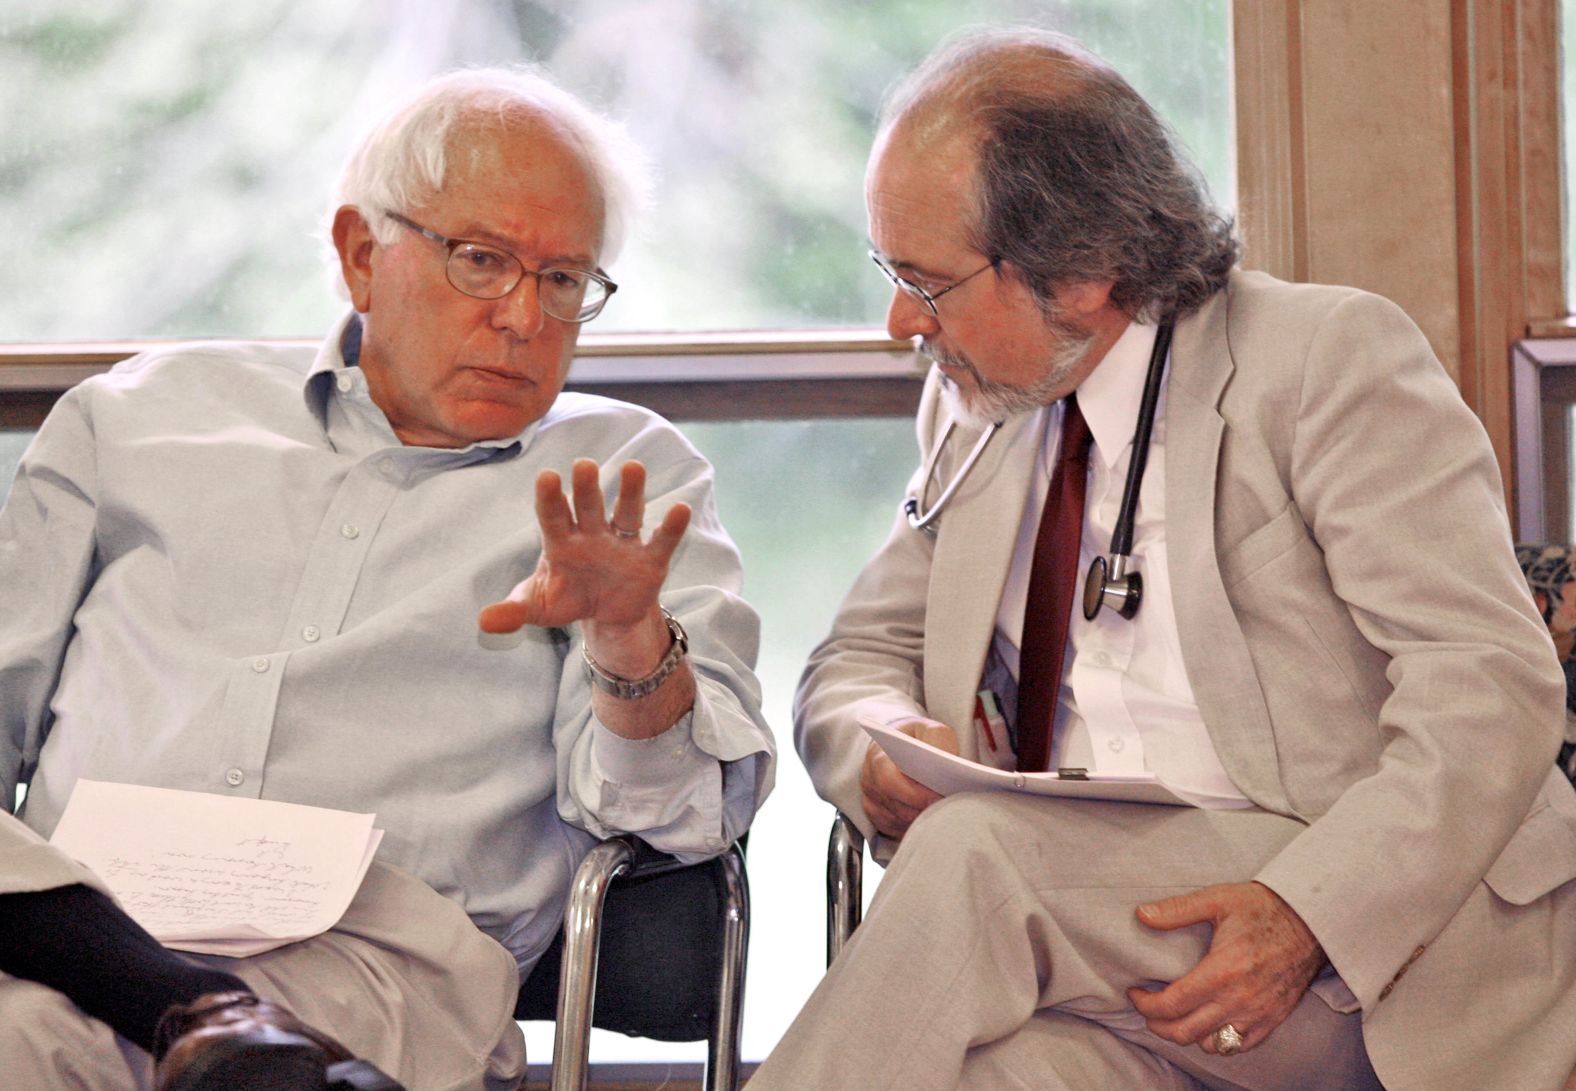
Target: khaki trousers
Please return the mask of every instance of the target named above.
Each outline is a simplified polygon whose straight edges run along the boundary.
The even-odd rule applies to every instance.
[[[1257,1048],[1227,1059],[1150,1035],[1124,993],[1129,986],[1169,982],[1191,969],[1208,949],[1207,925],[1162,934],[1143,927],[1133,915],[1137,904],[1219,883],[1247,880],[1303,828],[1299,823],[1260,811],[1211,812],[1193,809],[977,793],[950,797],[930,807],[908,833],[878,891],[870,913],[776,1049],[751,1080],[751,1091],[793,1088],[836,1089],[1068,1088],[1224,1088],[1350,1091],[1379,1087],[1366,1059],[1359,1016],[1340,1014],[1310,991],[1290,1018]]]
[[[476,928],[459,906],[404,872],[375,862],[340,924],[326,934],[246,959],[186,956],[237,975],[262,996],[277,1001],[417,1091],[501,1091],[519,1086],[525,1071],[524,1041],[512,1017],[519,977],[511,954]],[[62,1088],[123,1091],[151,1086],[151,1058],[50,988],[0,974],[0,1086],[38,1091]],[[35,890],[81,882],[98,885],[90,873],[52,848],[9,814],[0,814],[0,892]]]

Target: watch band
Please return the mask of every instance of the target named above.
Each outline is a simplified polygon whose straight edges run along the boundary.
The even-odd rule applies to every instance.
[[[594,660],[588,649],[582,646],[583,658],[589,680],[598,688],[621,699],[630,700],[642,698],[654,692],[674,671],[687,654],[687,635],[682,626],[666,607],[659,607],[672,639],[669,649],[654,670],[644,678],[631,680],[610,673]]]

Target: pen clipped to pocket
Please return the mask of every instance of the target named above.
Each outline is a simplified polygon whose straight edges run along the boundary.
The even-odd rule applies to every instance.
[[[982,689],[977,693],[972,719],[976,737],[976,747],[977,759],[980,764],[1003,770],[1015,770],[1016,759],[1005,720],[1001,713],[994,693],[989,689]]]

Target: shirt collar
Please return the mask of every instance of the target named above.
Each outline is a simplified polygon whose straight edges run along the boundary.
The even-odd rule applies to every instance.
[[[1149,360],[1158,331],[1155,325],[1132,321],[1077,390],[1078,404],[1094,438],[1094,450],[1107,468],[1113,467],[1131,443],[1147,377]]]
[[[360,314],[352,310],[338,321],[323,342],[304,381],[303,395],[308,408],[326,431],[327,427],[327,399],[335,395],[335,377],[339,372],[358,367],[362,341],[362,320]],[[451,449],[456,453],[528,447],[540,424],[539,420],[529,424],[517,435],[495,439],[479,441],[463,448]]]

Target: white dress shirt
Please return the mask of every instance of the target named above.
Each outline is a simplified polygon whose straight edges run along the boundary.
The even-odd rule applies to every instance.
[[[1184,668],[1166,559],[1165,510],[1165,394],[1162,388],[1135,520],[1131,568],[1143,576],[1142,606],[1131,621],[1103,608],[1092,622],[1084,618],[1081,603],[1084,575],[1095,557],[1108,554],[1123,495],[1156,326],[1132,322],[1077,391],[1079,405],[1093,436],[1079,564],[1063,677],[1053,731],[1050,767],[1081,767],[1105,773],[1150,772],[1189,802],[1247,801],[1226,774],[1199,713]],[[1064,406],[1061,402],[1037,411],[1042,436],[1034,478],[1036,494],[1025,510],[997,618],[994,650],[1016,678],[1030,572],[1040,519],[1058,449]]]

